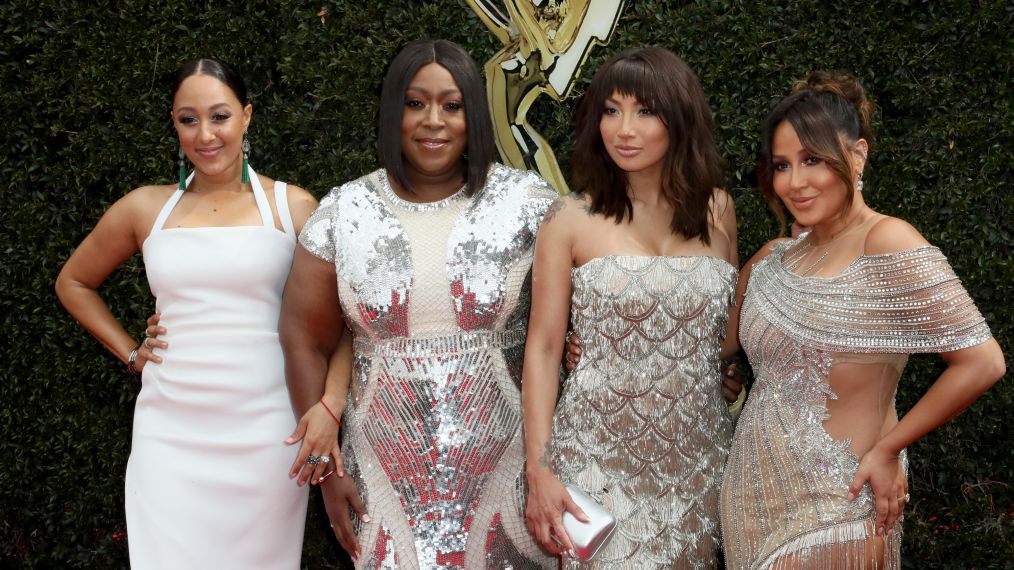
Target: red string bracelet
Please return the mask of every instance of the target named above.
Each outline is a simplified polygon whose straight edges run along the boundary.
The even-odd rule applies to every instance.
[[[338,424],[340,426],[342,426],[341,421],[327,405],[323,400],[323,398],[321,398],[320,402],[325,409]]]

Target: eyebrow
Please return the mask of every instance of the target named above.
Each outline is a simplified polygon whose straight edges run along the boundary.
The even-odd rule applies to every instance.
[[[429,95],[431,92],[423,87],[415,86],[410,85],[410,86],[406,88],[406,91],[414,91]],[[452,94],[460,94],[461,92],[459,88],[451,88],[442,91],[438,93],[438,96],[444,96]]]
[[[210,110],[214,110],[218,109],[222,107],[229,108],[229,104],[225,102],[220,102],[209,107]],[[184,106],[186,107],[181,107],[176,110],[178,112],[186,111],[195,112],[198,110],[194,107]]]

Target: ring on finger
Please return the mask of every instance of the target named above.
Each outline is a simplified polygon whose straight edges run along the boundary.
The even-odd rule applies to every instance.
[[[321,455],[320,457],[319,455],[320,463],[324,464],[328,464],[329,463],[331,459],[329,456],[325,455]]]
[[[315,466],[319,465],[322,461],[321,456],[314,455],[310,454],[306,459],[306,463],[310,465]]]
[[[910,501],[910,495],[911,494],[907,493],[906,494],[896,499],[900,502],[906,503]]]

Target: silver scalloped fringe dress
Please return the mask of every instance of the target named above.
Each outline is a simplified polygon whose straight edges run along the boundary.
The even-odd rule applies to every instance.
[[[782,243],[754,267],[742,309],[739,337],[757,377],[736,428],[721,496],[721,518],[726,561],[729,569],[802,568],[900,568],[901,523],[883,538],[883,561],[871,549],[876,506],[868,484],[852,503],[845,498],[860,459],[852,444],[863,439],[867,448],[897,421],[894,405],[895,390],[909,353],[953,351],[979,344],[991,338],[991,332],[939,249],[927,246],[900,253],[859,256],[841,272],[831,277],[807,277],[794,274],[788,253],[801,243],[806,233],[795,241]]]
[[[530,537],[524,522],[523,440],[521,436],[520,378],[530,299],[530,272],[537,228],[556,194],[538,175],[494,164],[485,187],[470,198],[461,191],[439,202],[420,204],[402,200],[393,192],[383,169],[330,191],[305,226],[299,240],[308,251],[336,265],[341,310],[356,339],[351,401],[345,413],[344,460],[366,503],[371,522],[357,522],[362,553],[357,568],[435,569],[440,568],[549,568],[555,564]]]
[[[551,456],[554,470],[564,484],[576,484],[610,510],[618,521],[614,537],[592,563],[594,568],[643,570],[653,568],[715,568],[718,537],[718,496],[732,432],[731,419],[722,392],[719,353],[738,276],[736,268],[721,259],[704,256],[670,257],[610,256],[594,259],[573,270],[572,320],[583,346],[582,360],[564,384],[554,420]]]

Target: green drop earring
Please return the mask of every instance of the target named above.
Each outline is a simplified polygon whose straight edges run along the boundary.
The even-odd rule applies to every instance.
[[[179,190],[184,191],[186,190],[186,172],[184,160],[185,154],[181,146],[178,153],[179,163]]]
[[[248,162],[248,158],[250,150],[250,143],[245,132],[241,147],[243,153],[242,170],[241,183],[245,184],[249,183]]]

